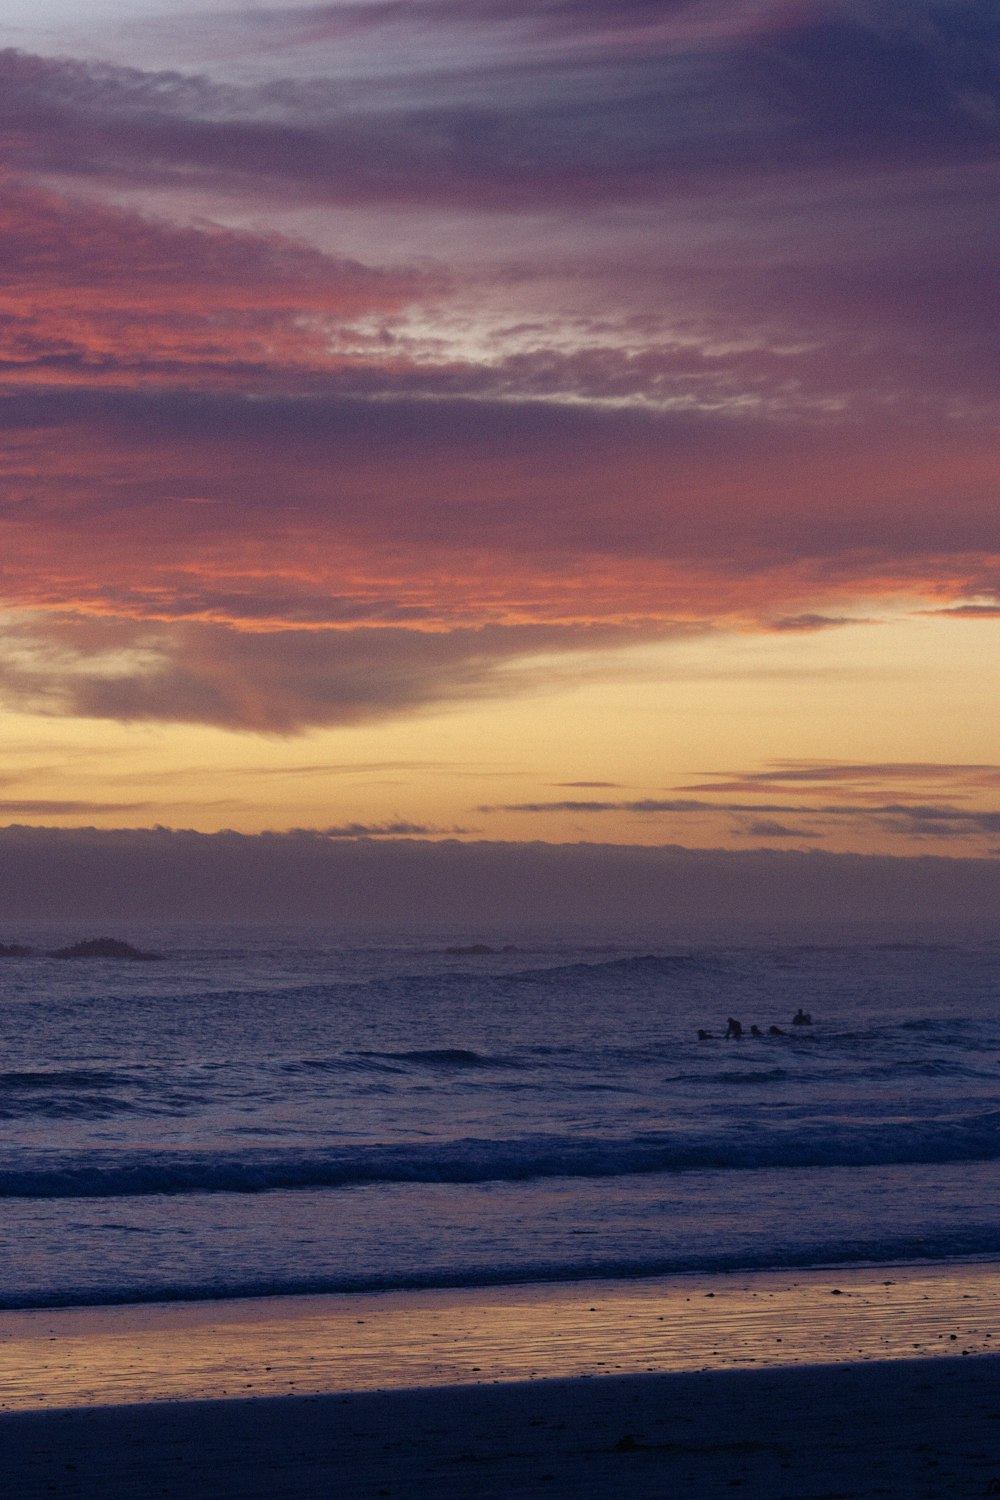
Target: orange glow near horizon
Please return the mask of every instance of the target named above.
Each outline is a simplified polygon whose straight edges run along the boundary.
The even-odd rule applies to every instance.
[[[1000,769],[991,759],[1000,729],[1000,713],[990,696],[992,623],[923,619],[807,634],[692,638],[561,661],[545,656],[505,669],[505,680],[477,699],[408,715],[287,735],[241,733],[222,727],[131,723],[25,714],[8,717],[7,784],[0,806],[1,821],[40,825],[146,827],[159,823],[208,831],[311,827],[381,837],[396,829],[415,837],[686,845],[735,849],[753,847],[988,855],[998,840],[988,818],[1000,794]],[[954,809],[951,821],[932,810]]]

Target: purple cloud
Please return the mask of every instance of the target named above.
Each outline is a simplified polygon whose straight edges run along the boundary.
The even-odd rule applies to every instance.
[[[762,37],[753,12],[745,35],[699,37],[698,26],[682,28],[679,7],[552,6],[521,22],[507,49],[470,47],[466,69],[372,73],[377,48],[360,56],[358,75],[327,84],[313,79],[239,87],[181,75],[48,61],[9,51],[0,55],[0,120],[23,165],[35,170],[169,178],[192,172],[237,183],[253,180],[341,201],[474,201],[486,206],[567,201],[591,202],[687,190],[713,177],[729,183],[742,174],[831,167],[981,160],[993,154],[1000,85],[997,12],[987,0],[915,0],[865,7],[816,1],[798,7]],[[326,28],[344,63],[362,24],[394,26],[403,18],[442,44],[517,15],[511,7],[337,7],[309,18],[317,42]],[[285,18],[291,32],[303,25],[302,11]],[[562,46],[538,50],[539,32]]]
[[[423,632],[400,627],[244,632],[213,625],[183,624],[161,629],[85,620],[62,622],[58,637],[22,632],[19,640],[30,645],[30,664],[24,665],[16,654],[0,664],[0,688],[9,702],[37,711],[134,722],[179,721],[276,734],[292,734],[316,724],[355,724],[398,716],[435,702],[505,695],[512,690],[502,669],[513,658],[542,651],[571,651],[598,644],[609,645],[615,634],[538,626],[489,627]]]
[[[908,837],[947,839],[975,834],[994,835],[1000,830],[1000,811],[921,803],[823,804],[712,801],[687,798],[646,798],[620,801],[582,800],[539,801],[477,807],[476,811],[483,814],[495,813],[600,815],[621,814],[662,817],[720,814],[754,817],[754,824],[740,832],[756,833],[765,828],[764,836],[819,837],[823,835],[788,829],[785,835],[778,835],[779,823],[760,819],[764,814],[797,815],[808,814],[811,819],[892,833]]]

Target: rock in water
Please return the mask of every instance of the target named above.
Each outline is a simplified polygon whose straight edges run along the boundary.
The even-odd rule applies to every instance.
[[[162,955],[142,951],[123,941],[112,938],[103,937],[84,941],[52,952],[48,956],[63,959],[88,958],[105,958],[135,960],[158,960]]]

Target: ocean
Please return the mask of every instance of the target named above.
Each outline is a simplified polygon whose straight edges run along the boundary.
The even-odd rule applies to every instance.
[[[350,934],[332,929],[136,928],[115,935],[162,955],[155,961],[46,957],[48,951],[95,933],[35,927],[0,934],[37,951],[0,960],[0,1304],[6,1308],[413,1287],[468,1286],[614,1276],[995,1257],[1000,1255],[1000,1037],[997,1030],[1000,942],[701,942],[560,932]],[[727,1016],[764,1034],[724,1040]],[[800,1005],[813,1016],[811,1026],[790,1025]]]

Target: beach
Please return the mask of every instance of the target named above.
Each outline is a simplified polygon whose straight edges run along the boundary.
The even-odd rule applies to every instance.
[[[1000,1335],[1000,1278],[996,1264],[781,1273],[497,1289],[8,1313],[0,1318],[1,1440],[7,1494],[20,1496],[113,1497],[369,1497],[661,1496],[860,1497],[983,1496],[1000,1492],[1000,1360],[989,1351]]]
[[[0,1417],[6,1493],[28,1500],[52,1495],[100,1500],[169,1496],[176,1500],[319,1500],[384,1496],[405,1500],[475,1496],[479,1500],[626,1496],[654,1500],[674,1495],[709,1500],[738,1493],[748,1500],[857,1500],[871,1496],[921,1500],[996,1495],[1000,1486],[1000,1360],[989,1358],[519,1383],[484,1387],[450,1387],[337,1396],[134,1406]]]
[[[630,946],[555,933],[471,954],[442,936],[331,943],[325,931],[207,930],[132,931],[133,946],[166,958],[111,971],[50,961],[10,960],[4,1013],[7,1056],[0,1083],[8,1155],[0,1167],[0,1500],[291,1500],[585,1497],[712,1500],[738,1493],[770,1500],[987,1496],[1000,1486],[1000,1222],[995,1044],[996,949],[992,946]],[[726,1013],[762,1023],[760,1038],[698,1040],[702,1021]],[[21,935],[48,953],[69,934]],[[790,1025],[804,997],[815,1025]]]

